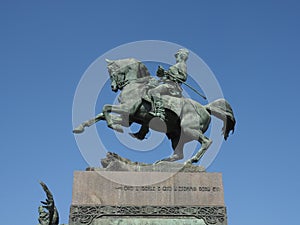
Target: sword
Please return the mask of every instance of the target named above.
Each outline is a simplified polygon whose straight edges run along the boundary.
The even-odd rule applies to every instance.
[[[185,82],[179,81],[181,82],[192,90],[204,99],[207,100],[206,96],[205,96],[197,91],[197,90]]]
[[[207,100],[206,96],[205,96],[199,92],[197,90],[187,83],[176,77],[175,77],[171,74],[166,71],[166,75],[167,75],[178,81],[180,81],[180,82],[188,87],[204,99]]]

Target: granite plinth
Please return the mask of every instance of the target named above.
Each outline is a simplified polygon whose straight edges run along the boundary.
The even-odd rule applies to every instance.
[[[135,224],[139,225],[152,224],[204,224],[227,225],[226,208],[224,203],[222,177],[220,173],[192,172],[143,172],[121,171],[102,171],[77,171],[74,173],[73,194],[69,225],[75,225],[90,224],[94,225],[111,224]]]
[[[142,206],[146,205],[165,206],[171,205],[184,206],[205,205],[220,206],[224,205],[222,178],[220,173],[179,173],[157,172],[133,172],[111,171],[77,171],[74,175],[72,205],[111,205],[116,206],[123,205]]]

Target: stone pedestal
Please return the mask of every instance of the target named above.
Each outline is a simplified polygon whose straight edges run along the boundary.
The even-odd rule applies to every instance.
[[[154,225],[172,224],[184,225],[182,224],[212,225],[227,225],[226,208],[224,202],[224,195],[223,190],[221,173],[192,172],[159,172],[115,171],[103,171],[75,171],[74,178],[72,203],[70,212],[69,225],[111,225],[116,224],[144,225],[149,224]]]

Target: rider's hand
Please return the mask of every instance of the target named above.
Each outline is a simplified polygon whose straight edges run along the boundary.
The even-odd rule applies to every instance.
[[[158,66],[158,71],[157,69],[156,75],[159,77],[163,77],[164,75],[164,69],[160,66]]]

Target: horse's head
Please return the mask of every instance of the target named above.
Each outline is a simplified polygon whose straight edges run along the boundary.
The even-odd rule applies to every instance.
[[[150,74],[144,64],[137,60],[132,58],[127,58],[129,59],[114,60],[110,60],[106,59],[108,71],[110,76],[111,82],[111,89],[116,92],[116,91],[121,90],[129,83],[134,80],[148,76],[150,76]]]
[[[108,72],[109,72],[111,83],[111,87],[112,91],[116,92],[116,90],[117,92],[119,88],[118,81],[120,76],[118,72],[119,71],[119,67],[117,63],[116,62],[116,61],[106,59]]]

